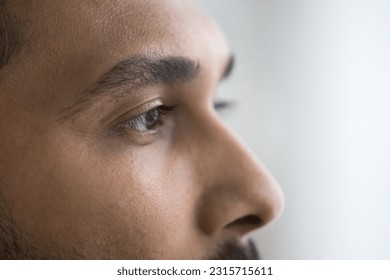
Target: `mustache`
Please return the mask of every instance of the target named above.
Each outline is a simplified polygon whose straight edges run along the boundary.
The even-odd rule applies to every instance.
[[[250,238],[246,244],[242,244],[236,241],[231,241],[227,242],[220,246],[216,254],[209,259],[214,260],[260,260],[261,258],[259,253],[253,241]]]

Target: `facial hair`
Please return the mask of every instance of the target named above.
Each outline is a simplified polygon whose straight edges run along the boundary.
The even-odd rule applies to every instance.
[[[80,256],[75,256],[59,251],[61,250],[52,250],[57,253],[54,254],[44,248],[47,246],[32,241],[32,238],[29,238],[28,234],[22,232],[13,218],[10,212],[6,201],[0,192],[0,260],[30,260],[63,259],[74,259]],[[54,245],[53,248],[57,248]]]
[[[5,200],[0,193],[0,260],[5,260],[9,259],[16,260],[28,259],[26,260],[41,259],[84,259],[85,257],[76,253],[76,249],[72,254],[62,252],[60,254],[60,250],[51,244],[55,250],[45,250],[43,244],[38,244],[27,237],[27,234],[23,233],[18,227],[9,211]],[[249,239],[247,243],[243,244],[236,241],[229,241],[220,246],[217,251],[210,259],[215,260],[259,260],[260,258],[259,254],[252,240]],[[57,252],[54,254],[48,252],[52,252]]]
[[[259,260],[261,259],[257,249],[253,241],[249,239],[246,244],[242,244],[236,241],[231,241],[226,243],[221,246],[215,255],[211,257],[211,260]]]

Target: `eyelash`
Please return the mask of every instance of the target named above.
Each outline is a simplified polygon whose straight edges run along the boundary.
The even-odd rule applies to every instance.
[[[124,134],[126,130],[130,129],[130,130],[140,134],[151,133],[157,131],[160,126],[163,125],[163,121],[167,114],[175,109],[175,107],[171,107],[162,105],[155,107],[146,112],[141,114],[118,125],[117,130],[122,134]],[[215,101],[213,105],[216,111],[221,111],[227,109],[232,106],[232,102],[226,101],[220,100],[222,101]]]

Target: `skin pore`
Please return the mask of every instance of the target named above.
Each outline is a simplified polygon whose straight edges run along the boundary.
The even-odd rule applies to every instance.
[[[231,55],[220,29],[192,1],[174,0],[102,0],[98,1],[9,1],[7,8],[18,21],[22,39],[18,51],[0,71],[0,259],[163,259],[254,258],[257,254],[247,237],[250,232],[267,224],[277,216],[282,206],[280,190],[271,175],[222,122],[214,107],[214,97],[218,84],[231,68]]]

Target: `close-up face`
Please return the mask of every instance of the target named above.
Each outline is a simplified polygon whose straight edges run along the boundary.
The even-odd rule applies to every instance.
[[[279,214],[282,204],[280,190],[271,175],[222,121],[217,110],[222,104],[215,101],[218,84],[230,73],[233,58],[221,31],[213,21],[191,1],[176,0],[26,1],[8,0],[1,7],[7,14],[7,25],[18,40],[15,49],[0,71],[0,258],[29,259],[164,259],[256,258],[256,250],[248,238],[250,232],[267,224]]]

